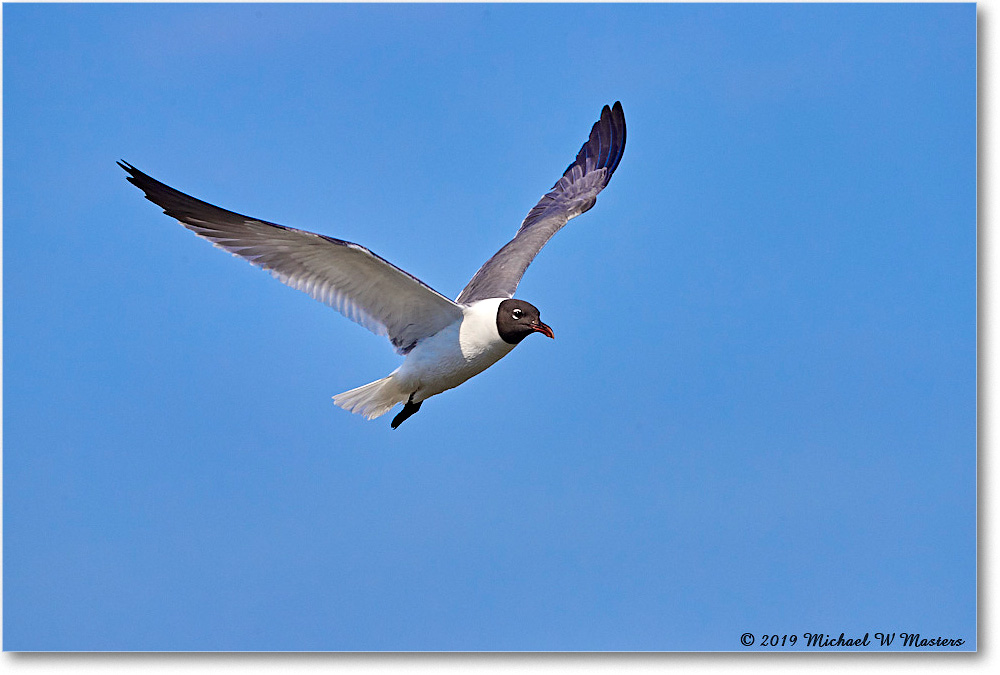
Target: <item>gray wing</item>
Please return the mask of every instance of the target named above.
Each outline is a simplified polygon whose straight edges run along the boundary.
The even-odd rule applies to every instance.
[[[184,194],[156,180],[125,162],[118,162],[128,174],[128,180],[144,192],[145,196],[186,227],[215,245],[267,270],[285,284],[305,292],[377,334],[388,337],[398,352],[405,354],[422,338],[433,334],[462,317],[462,308],[425,284],[360,245],[255,219],[222,209]]]
[[[528,214],[514,238],[483,265],[459,295],[457,302],[468,304],[485,298],[512,297],[527,267],[549,239],[571,219],[587,211],[595,204],[598,193],[607,185],[623,154],[626,138],[625,118],[619,101],[612,107],[604,106],[599,121],[594,124],[588,140],[560,179]]]

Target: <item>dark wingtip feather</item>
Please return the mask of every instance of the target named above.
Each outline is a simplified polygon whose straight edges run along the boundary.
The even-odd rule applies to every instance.
[[[170,204],[167,198],[174,196],[170,193],[177,191],[154,179],[124,160],[120,160],[116,163],[127,173],[126,179],[144,193],[145,198],[163,208],[165,213],[172,215],[169,208]]]
[[[117,165],[127,172],[126,179],[131,183],[143,191],[147,199],[159,205],[159,202],[151,198],[151,188],[162,184],[157,181],[124,160],[118,160]]]
[[[626,129],[623,109],[620,101],[616,101],[613,106],[604,105],[601,112],[600,118],[593,126],[588,140],[581,148],[576,158],[567,168],[564,174],[569,173],[577,164],[586,171],[586,162],[588,158],[592,158],[594,162],[594,169],[607,168],[603,183],[606,185],[620,162],[624,151],[626,136]]]
[[[128,177],[129,180],[138,175],[145,175],[128,162],[124,160],[119,160],[115,163],[130,175]]]
[[[155,179],[123,160],[117,164],[128,173],[126,179],[143,192],[146,199],[160,207],[165,214],[177,220],[199,234],[206,221],[233,218],[239,220],[253,220],[280,228],[284,227],[278,225],[226,210],[188,195]]]
[[[133,182],[133,175],[136,170],[135,167],[130,164],[124,160],[121,159],[116,162],[117,165],[129,174],[126,178],[131,182]]]
[[[627,137],[625,119],[623,109],[620,101],[616,101],[611,111],[611,119],[614,130],[620,138],[618,151],[612,162],[609,162],[608,179],[613,174],[621,160],[623,155]]]

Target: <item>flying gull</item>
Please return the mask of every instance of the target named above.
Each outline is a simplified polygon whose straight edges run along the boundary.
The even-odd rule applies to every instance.
[[[538,308],[513,296],[527,267],[550,238],[573,218],[594,207],[597,195],[608,183],[622,157],[627,135],[622,105],[618,102],[604,108],[579,153],[550,191],[529,212],[514,237],[480,268],[454,302],[419,280],[358,244],[241,215],[212,205],[171,188],[123,161],[117,162],[128,174],[127,179],[145,193],[145,197],[200,237],[268,271],[285,284],[305,292],[377,334],[386,336],[405,359],[389,376],[332,397],[337,406],[372,419],[383,415],[399,403],[405,404],[390,425],[394,429],[419,410],[424,400],[457,386],[495,363],[535,331],[553,339],[553,330],[541,321]]]

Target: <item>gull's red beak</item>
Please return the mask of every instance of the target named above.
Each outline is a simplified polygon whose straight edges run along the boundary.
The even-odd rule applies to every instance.
[[[545,324],[540,321],[532,324],[532,329],[537,332],[539,332],[548,337],[554,339],[554,334],[552,330],[549,326]]]

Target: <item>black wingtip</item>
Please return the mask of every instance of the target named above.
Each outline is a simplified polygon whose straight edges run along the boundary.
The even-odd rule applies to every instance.
[[[587,157],[593,158],[595,169],[606,168],[604,183],[606,185],[620,162],[623,155],[626,139],[626,127],[623,109],[620,101],[616,101],[612,106],[605,104],[602,109],[600,118],[593,126],[588,141],[583,145],[576,158],[567,168],[564,175],[573,169],[577,165],[586,166]]]
[[[125,160],[119,160],[115,163],[127,173],[126,179],[131,183],[145,192],[146,191],[140,183],[140,181],[147,180],[152,180],[150,177],[139,170]]]
[[[128,173],[133,175],[137,173],[141,173],[132,165],[126,161],[121,159],[116,162],[117,165]]]
[[[609,162],[608,179],[613,174],[620,162],[624,153],[627,135],[625,119],[623,108],[620,101],[616,101],[611,110],[611,122],[615,132],[620,138],[618,151],[612,162]]]
[[[158,198],[159,193],[168,194],[174,190],[159,182],[124,160],[120,160],[116,163],[127,173],[126,179],[132,184],[143,192],[146,199],[163,208],[165,213],[172,215],[162,197]]]

